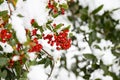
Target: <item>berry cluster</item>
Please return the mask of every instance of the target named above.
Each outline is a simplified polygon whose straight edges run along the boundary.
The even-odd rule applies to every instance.
[[[55,42],[56,44],[56,49],[59,50],[63,49],[66,50],[70,48],[71,44],[71,39],[68,39],[68,36],[67,38],[69,30],[64,30],[62,31],[58,34],[57,35],[55,34],[53,35],[49,34],[43,37],[45,38],[42,39],[46,40],[47,38],[48,41],[48,45],[49,43],[52,47],[53,46]],[[53,38],[54,38],[54,39],[53,40]]]
[[[47,7],[49,8],[47,9],[51,9],[52,13],[55,14],[60,14],[64,15],[65,13],[65,9],[56,3],[55,0],[49,0],[48,3]],[[57,7],[58,5],[59,7],[60,8]],[[59,0],[58,1],[59,3]]]
[[[12,37],[12,33],[11,33],[6,29],[4,29],[0,31],[0,41],[4,43]]]
[[[38,39],[36,38],[34,38],[30,44],[31,48],[27,51],[30,52],[37,52],[42,51],[40,50],[44,47],[42,45],[38,43]]]
[[[35,36],[37,33],[37,29],[33,29],[32,32],[32,36]]]
[[[28,52],[37,52],[41,51],[42,47],[43,48],[41,44],[37,44],[30,49],[29,50]]]
[[[8,67],[10,68],[14,66],[15,62],[17,62],[18,61],[22,66],[23,62],[24,61],[22,61],[24,57],[24,54],[19,54],[21,55],[13,55],[11,59],[9,61],[9,66]]]

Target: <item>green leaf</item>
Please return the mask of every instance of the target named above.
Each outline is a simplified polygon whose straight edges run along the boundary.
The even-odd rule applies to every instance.
[[[89,17],[88,14],[88,7],[86,7],[80,10],[80,19],[83,21],[87,22]]]
[[[94,45],[95,48],[98,49],[102,50],[99,45]]]
[[[8,15],[8,11],[6,10],[0,12],[0,18],[1,16],[4,22],[8,22],[9,16]]]
[[[17,79],[20,80],[27,80],[27,78],[19,78],[21,79]]]
[[[7,15],[9,13],[7,12],[9,11],[5,10],[0,12],[0,16]]]
[[[5,25],[5,29],[6,28],[10,31],[12,28],[12,24],[9,24],[9,23]]]
[[[60,24],[59,24],[53,29],[57,30],[59,29],[64,25],[62,23]]]
[[[0,65],[1,67],[6,65],[8,62],[8,58],[0,57]]]
[[[63,30],[69,30],[71,26],[72,25],[68,25],[68,26],[62,29]]]
[[[23,18],[21,17],[25,17],[23,15],[19,14],[16,16]]]
[[[110,76],[114,77],[113,78],[113,80],[120,80],[120,79],[115,73],[111,72],[110,71]]]
[[[0,51],[3,51],[3,49],[1,45],[0,46]]]
[[[100,6],[91,12],[91,14],[95,14],[99,12],[103,7],[105,5],[100,5]]]
[[[69,33],[69,37],[72,38],[73,37],[73,33]]]
[[[40,26],[38,27],[41,33],[45,32],[44,31],[42,27],[43,26]]]
[[[7,71],[5,69],[2,73],[1,77],[4,78],[7,76]]]
[[[15,8],[18,0],[8,0],[11,4],[12,2],[12,4],[14,7]]]
[[[22,68],[19,62],[16,62],[15,65],[15,70],[18,78],[19,77],[20,77],[22,69]]]
[[[71,22],[74,21],[74,17],[72,16],[67,16],[67,17]]]
[[[68,9],[68,5],[65,3],[64,3],[59,6],[65,9]]]
[[[4,1],[5,0],[0,0],[0,6]]]
[[[94,80],[102,80],[98,78],[96,79]]]
[[[52,14],[52,17],[55,18],[59,16],[59,13],[55,14]]]
[[[51,60],[48,58],[47,58],[44,66],[45,68],[49,66],[51,64],[52,64]]]
[[[47,24],[51,24],[53,21],[54,20],[48,20]]]
[[[97,58],[92,54],[83,54],[83,55],[86,59],[93,60]]]
[[[0,77],[5,78],[7,75],[7,71],[6,70],[2,71],[4,72],[0,71]]]
[[[39,64],[45,64],[46,60],[46,58],[44,58],[37,63]]]
[[[109,74],[108,67],[109,66],[104,65],[102,61],[100,61],[100,68],[104,70],[104,74],[107,75]]]
[[[52,30],[52,29],[50,25],[46,24],[47,30],[48,28],[51,32]]]
[[[95,31],[90,33],[89,34],[89,44],[90,46],[93,42],[93,41],[97,40],[97,36]]]

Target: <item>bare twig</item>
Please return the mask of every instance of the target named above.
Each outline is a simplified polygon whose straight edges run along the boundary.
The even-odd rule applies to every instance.
[[[7,3],[10,13],[10,18],[12,14],[12,10],[10,6],[10,2],[8,0]]]
[[[25,63],[25,67],[28,72],[29,72],[29,70],[26,64]]]
[[[51,60],[53,60],[53,56],[50,55],[46,50],[42,49],[48,56]]]
[[[47,79],[48,80],[50,80],[50,78],[52,74],[55,67],[55,63],[54,61],[49,75]]]

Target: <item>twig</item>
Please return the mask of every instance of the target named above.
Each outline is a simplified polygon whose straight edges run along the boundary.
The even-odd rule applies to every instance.
[[[53,56],[50,55],[46,50],[42,49],[48,56],[51,60],[53,60]]]
[[[10,6],[10,2],[8,0],[7,2],[10,13],[10,18],[12,14],[12,10]]]
[[[29,72],[29,70],[26,64],[25,63],[25,67],[28,72]]]
[[[47,79],[48,80],[50,80],[50,78],[52,74],[55,67],[55,62],[54,62],[52,67],[51,70],[51,71]]]

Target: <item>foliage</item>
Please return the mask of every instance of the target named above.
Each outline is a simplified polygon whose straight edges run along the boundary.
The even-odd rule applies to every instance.
[[[114,72],[109,69],[113,66],[113,65],[118,64],[119,67],[120,65],[120,53],[119,49],[120,41],[120,34],[119,36],[120,30],[116,29],[116,27],[119,23],[119,20],[116,20],[111,17],[111,15],[114,11],[114,10],[110,11],[106,11],[101,15],[98,14],[98,13],[104,6],[105,5],[101,5],[97,8],[91,12],[87,11],[89,10],[89,7],[84,7],[79,4],[80,3],[79,0],[73,1],[75,0],[71,0],[67,3],[69,4],[69,8],[68,12],[72,13],[68,15],[68,19],[73,23],[73,27],[72,31],[76,33],[75,34],[81,34],[85,37],[82,40],[88,44],[91,51],[91,53],[82,53],[82,56],[80,55],[75,56],[76,62],[71,65],[71,69],[68,69],[66,63],[66,56],[63,56],[61,60],[62,62],[64,59],[65,63],[65,64],[60,65],[69,71],[72,71],[77,77],[80,76],[84,78],[86,80],[90,80],[91,74],[93,72],[98,69],[102,69],[104,72],[104,76],[108,75],[111,76],[112,76],[113,80],[118,80],[120,79],[120,75],[118,75]],[[112,62],[114,63],[110,65],[105,65],[101,58],[99,60],[96,56],[94,51],[93,50],[93,44],[94,46],[94,49],[98,49],[98,50],[102,51],[101,47],[99,45],[95,45],[94,44],[95,42],[100,43],[103,39],[107,41],[108,40],[110,41],[115,45],[110,48],[109,47],[105,49],[110,49],[111,52],[112,50],[112,54],[117,57],[116,58],[115,61],[117,60],[117,63]],[[84,50],[82,48],[78,46],[80,41],[78,41],[77,37],[74,35],[73,37],[72,35],[72,40],[77,42],[76,43],[76,44],[73,43],[72,45],[78,48],[79,52],[80,51]],[[88,63],[83,67],[82,68],[77,64],[82,64],[84,62]],[[84,27],[88,27],[89,31],[86,31],[82,29],[83,25]],[[78,73],[83,72],[84,72],[84,75],[82,76]],[[83,60],[79,60],[80,57],[84,57],[81,59]],[[98,35],[99,34],[103,37],[99,37]],[[73,65],[77,65],[75,66],[73,68]],[[88,68],[87,68],[88,66],[92,66]],[[77,71],[80,70],[79,72]],[[95,79],[98,80],[100,79]],[[114,9],[116,10],[118,9]],[[81,43],[80,45],[82,45]]]
[[[55,61],[52,55],[44,49],[42,43],[39,43],[39,40],[48,40],[48,45],[55,46],[57,50],[66,50],[70,48],[71,44],[71,40],[68,35],[69,35],[69,28],[64,26],[64,24],[60,23],[59,24],[53,23],[54,18],[55,18],[60,15],[64,15],[65,14],[65,10],[69,7],[68,6],[66,3],[60,4],[57,2],[53,0],[49,0],[47,6],[46,4],[46,8],[50,11],[48,11],[49,17],[52,17],[52,19],[49,19],[46,23],[45,25],[39,25],[39,24],[35,19],[31,19],[30,23],[32,27],[32,30],[26,28],[25,31],[27,39],[27,41],[22,43],[20,41],[17,36],[17,31],[13,28],[13,24],[11,23],[12,19],[11,20],[12,13],[11,6],[15,8],[13,9],[16,10],[17,0],[9,0],[3,1],[5,0],[0,0],[0,4],[1,6],[4,2],[5,3],[8,5],[8,9],[10,10],[6,10],[0,11],[0,79],[1,80],[1,78],[7,80],[27,80],[27,74],[29,71],[30,66],[34,65],[43,64],[46,69],[49,65],[53,70],[53,66],[55,62]],[[11,48],[11,50],[7,52],[6,51],[6,47],[2,46],[2,44],[8,44]],[[29,54],[31,54],[33,53],[38,56],[33,60],[30,60]],[[18,14],[17,17],[23,18],[24,16],[25,15]],[[43,33],[47,30],[51,31],[49,32],[51,33],[45,34]],[[48,75],[51,75],[51,73],[49,74],[48,72]],[[37,60],[38,58],[39,60],[39,61]],[[47,57],[42,57],[45,56]],[[10,5],[11,4],[13,5]],[[40,33],[37,33],[38,32]]]

